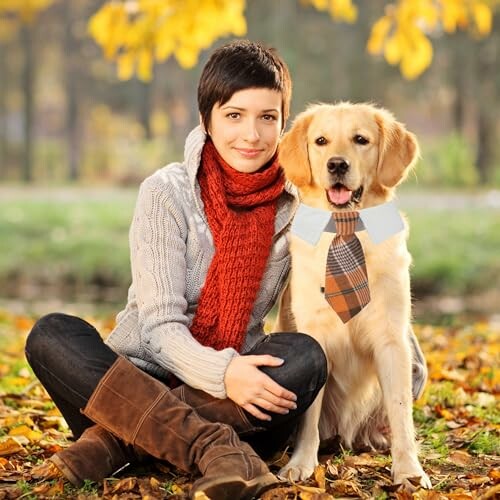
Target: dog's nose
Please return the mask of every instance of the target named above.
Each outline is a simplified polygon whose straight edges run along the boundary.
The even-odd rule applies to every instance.
[[[342,157],[333,157],[328,160],[327,165],[328,172],[332,174],[341,175],[345,174],[349,168],[349,161]]]

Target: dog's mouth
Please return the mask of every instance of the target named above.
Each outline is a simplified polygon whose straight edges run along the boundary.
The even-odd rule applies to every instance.
[[[352,205],[356,205],[360,203],[363,192],[363,186],[361,186],[357,189],[353,191],[347,188],[344,184],[337,182],[328,189],[326,191],[327,198],[330,204],[337,208],[346,208]]]

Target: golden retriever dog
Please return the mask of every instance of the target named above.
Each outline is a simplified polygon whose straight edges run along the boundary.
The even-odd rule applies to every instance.
[[[369,446],[373,448],[386,448],[391,440],[393,483],[399,484],[410,478],[418,477],[422,486],[431,488],[431,482],[419,463],[412,415],[411,348],[410,330],[411,306],[409,270],[411,258],[406,246],[407,226],[405,222],[405,229],[376,244],[371,241],[365,229],[356,233],[364,249],[371,300],[360,312],[344,324],[324,298],[325,270],[328,249],[334,235],[323,231],[318,243],[313,245],[292,234],[290,240],[292,267],[289,284],[282,296],[275,331],[300,331],[312,336],[322,345],[328,360],[329,375],[325,386],[303,418],[290,462],[279,472],[281,477],[297,480],[309,477],[318,463],[317,455],[320,439],[338,435],[346,446]],[[368,104],[341,103],[336,105],[318,104],[299,114],[280,144],[280,159],[287,177],[298,187],[302,204],[332,212],[359,210],[379,205],[392,200],[397,185],[403,181],[418,158],[419,150],[416,138],[387,111]],[[389,423],[390,437],[383,430]]]

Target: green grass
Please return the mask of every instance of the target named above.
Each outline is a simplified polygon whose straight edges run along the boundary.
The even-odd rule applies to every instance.
[[[130,196],[107,200],[99,199],[84,199],[57,201],[29,199],[0,201],[0,284],[8,290],[14,287],[14,283],[33,282],[47,285],[60,284],[72,287],[85,287],[89,285],[101,285],[125,287],[130,283],[130,272],[128,246],[128,229],[133,210],[134,196],[131,192]]]
[[[500,436],[489,431],[483,431],[475,435],[468,447],[470,452],[477,454],[500,455]]]
[[[24,285],[34,283],[44,289],[58,290],[60,298],[66,299],[74,292],[86,293],[102,286],[113,286],[118,290],[117,297],[125,297],[130,280],[128,241],[128,230],[133,210],[136,191],[110,190],[104,194],[98,190],[69,188],[69,196],[60,196],[61,191],[44,191],[17,189],[18,196],[0,191],[0,296],[16,296]],[[405,209],[411,224],[409,246],[414,262],[412,269],[412,286],[415,295],[436,294],[463,295],[495,287],[500,280],[500,260],[497,255],[500,244],[500,211],[486,208],[460,209],[453,210],[429,208],[423,207]]]
[[[495,287],[500,280],[500,260],[497,255],[500,244],[500,212],[485,208],[477,208],[469,210],[462,209],[433,211],[422,209],[406,210],[411,226],[409,249],[413,256],[412,287],[417,292],[459,295]]]

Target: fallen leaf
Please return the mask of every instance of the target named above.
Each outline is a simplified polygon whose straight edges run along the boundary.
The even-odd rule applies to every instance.
[[[9,437],[7,438],[3,438],[0,442],[0,456],[4,456],[11,455],[16,453],[20,453],[27,454],[27,453],[24,447],[21,443],[19,438]]]
[[[329,484],[329,492],[338,493],[349,496],[363,496],[360,487],[355,482],[346,480],[339,479],[334,481]]]
[[[490,483],[491,479],[487,476],[476,476],[472,477],[468,476],[467,479],[469,479],[469,483],[475,486],[481,486],[485,484]]]
[[[455,429],[463,427],[467,423],[461,423],[454,421],[456,420],[451,420],[446,422],[447,427],[451,429]]]
[[[325,475],[326,473],[325,466],[321,464],[320,464],[315,467],[314,474],[314,478],[319,488],[325,490],[326,486],[326,482]]]
[[[64,494],[64,479],[60,479],[53,483],[49,482],[46,482],[40,485],[33,488],[33,492],[37,494],[42,494],[46,496],[51,497],[58,495]]]
[[[472,463],[474,459],[474,458],[465,451],[460,450],[456,450],[452,452],[451,452],[447,459],[445,459],[449,462],[459,466],[466,466]]]
[[[500,482],[500,469],[493,469],[489,471],[488,475],[492,480],[495,484],[499,482]]]
[[[370,467],[380,467],[381,465],[380,461],[378,461],[373,457],[368,454],[364,453],[358,456],[354,455],[345,457],[344,463],[345,465],[353,467],[365,466]]]
[[[194,500],[212,500],[203,492],[198,491],[194,494],[193,499]]]
[[[325,493],[325,490],[321,488],[317,487],[305,486],[307,485],[294,484],[295,487],[302,492],[312,493],[316,494]]]
[[[482,500],[497,499],[500,495],[500,485],[496,485],[488,490],[478,497],[478,500]]]
[[[30,442],[34,442],[38,441],[42,438],[43,434],[40,432],[32,429],[27,425],[21,425],[11,429],[7,435],[14,436],[23,436],[27,438]]]
[[[137,485],[137,478],[132,477],[128,477],[120,480],[111,480],[109,479],[104,481],[104,495],[120,494],[133,491]]]
[[[329,478],[337,478],[339,475],[338,467],[329,460],[327,463],[326,472]]]
[[[173,484],[171,488],[173,494],[180,495],[184,494],[184,490],[178,485],[177,484]]]

